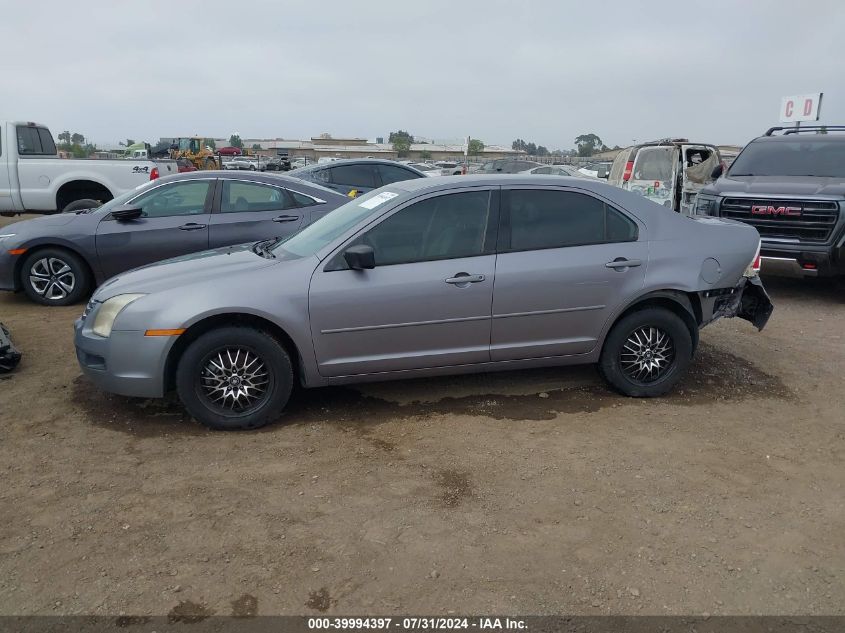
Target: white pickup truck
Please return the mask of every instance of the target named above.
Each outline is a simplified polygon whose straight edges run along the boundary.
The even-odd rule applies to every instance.
[[[52,135],[46,126],[30,122],[0,121],[0,214],[7,215],[29,212],[51,213],[95,207],[148,181],[179,172],[175,160],[135,160],[63,159],[58,157],[55,143]]]

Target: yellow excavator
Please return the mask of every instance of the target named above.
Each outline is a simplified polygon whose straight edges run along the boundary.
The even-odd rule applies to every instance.
[[[201,137],[181,137],[174,140],[170,147],[170,157],[176,160],[182,159],[189,161],[197,170],[212,170],[220,168],[217,158],[214,153],[210,148],[210,144],[208,139]]]

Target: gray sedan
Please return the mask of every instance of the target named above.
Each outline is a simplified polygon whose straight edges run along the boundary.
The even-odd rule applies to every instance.
[[[45,305],[66,305],[85,299],[96,284],[126,270],[176,256],[220,246],[288,236],[346,202],[348,198],[325,188],[282,176],[227,172],[197,171],[154,180],[113,200],[98,208],[26,220],[6,226],[0,235],[0,290],[23,290],[32,300]]]
[[[682,217],[635,194],[596,181],[552,176],[472,176],[416,179],[390,185],[352,201],[288,239],[206,251],[127,273],[101,286],[75,325],[75,343],[81,368],[101,389],[130,396],[161,397],[174,387],[188,411],[201,422],[215,429],[255,428],[279,418],[297,380],[307,387],[396,378],[596,362],[611,385],[628,396],[656,396],[668,392],[685,373],[697,345],[699,328],[720,317],[740,316],[762,329],[773,308],[757,276],[759,236],[753,227],[727,221]]]

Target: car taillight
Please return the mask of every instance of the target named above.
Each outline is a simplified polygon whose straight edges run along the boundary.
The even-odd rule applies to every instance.
[[[150,173],[150,177],[149,180],[151,181],[159,178],[160,175],[157,167],[153,167],[153,168]]]
[[[622,179],[624,182],[628,182],[631,177],[633,169],[633,161],[627,161],[625,167]]]
[[[757,275],[760,271],[761,267],[761,243],[762,242],[758,241],[758,246],[754,258],[745,271],[744,276],[749,277],[753,277]]]

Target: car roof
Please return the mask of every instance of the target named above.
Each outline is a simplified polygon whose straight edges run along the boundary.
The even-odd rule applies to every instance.
[[[319,163],[312,163],[295,171],[303,173],[319,169],[332,168],[344,165],[355,164],[380,164],[405,168],[415,171],[420,172],[407,164],[387,159],[373,159],[362,158],[358,159],[342,159],[329,162]]]
[[[779,143],[787,143],[797,141],[811,143],[832,142],[845,142],[845,134],[815,134],[811,133],[805,134],[798,134],[793,133],[780,135],[762,136],[758,137],[752,140],[752,142]]]
[[[442,190],[457,189],[479,186],[512,186],[516,185],[537,186],[571,186],[576,188],[590,190],[596,193],[605,195],[609,192],[614,192],[619,189],[600,181],[575,177],[551,175],[537,175],[526,173],[516,174],[498,174],[486,175],[472,174],[460,176],[444,176],[402,181],[392,183],[387,187],[400,189],[409,193],[418,194]]]

